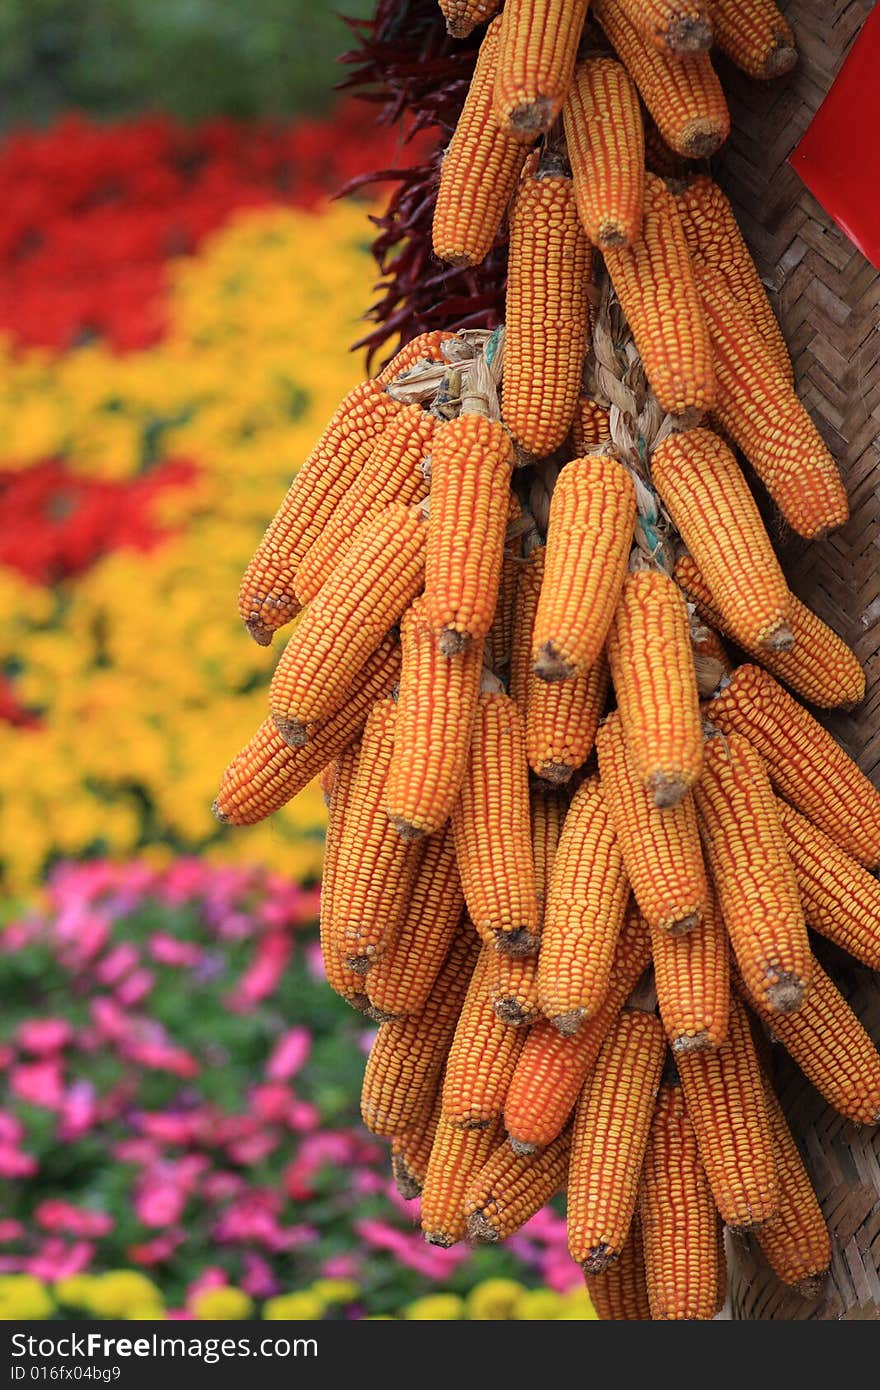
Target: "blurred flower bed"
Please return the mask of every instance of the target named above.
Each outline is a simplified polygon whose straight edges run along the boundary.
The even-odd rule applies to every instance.
[[[328,194],[360,167],[390,164],[396,136],[372,129],[360,110],[343,104],[331,119],[275,127],[219,120],[187,131],[160,117],[103,126],[70,116],[45,132],[21,132],[0,145],[0,185],[9,214],[0,233],[0,606],[6,616],[0,641],[0,838],[4,887],[26,891],[58,856],[126,855],[149,846],[275,866],[296,877],[314,877],[319,867],[322,807],[316,794],[268,826],[227,834],[214,824],[209,810],[221,769],[262,719],[273,656],[249,642],[235,614],[239,574],[291,476],[362,365],[347,353],[374,274],[365,247],[369,230],[365,204],[328,202]]]
[[[324,984],[314,925],[317,894],[264,869],[208,866],[190,857],[158,870],[145,863],[62,865],[49,877],[43,907],[14,916],[0,938],[0,990],[5,1001],[0,1033],[0,1316],[247,1317],[404,1316],[414,1318],[588,1317],[589,1306],[566,1250],[565,1222],[548,1207],[502,1249],[429,1248],[418,1229],[418,1201],[402,1200],[390,1178],[387,1147],[358,1125],[356,1098],[369,1032]]]

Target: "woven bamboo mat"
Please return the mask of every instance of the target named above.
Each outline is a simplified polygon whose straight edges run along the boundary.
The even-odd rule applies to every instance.
[[[790,76],[767,86],[749,81],[725,63],[722,75],[732,108],[733,131],[719,174],[734,204],[792,352],[799,392],[843,470],[852,512],[849,524],[821,543],[809,545],[785,538],[782,560],[793,588],[855,648],[867,672],[868,691],[864,703],[852,713],[831,715],[824,720],[876,784],[880,784],[880,331],[880,276],[839,231],[786,162],[822,100],[873,4],[870,0],[780,0],[799,39],[800,65]],[[833,1113],[786,1059],[776,1058],[778,1088],[804,1152],[834,1240],[832,1272],[822,1297],[807,1304],[775,1279],[752,1239],[731,1241],[731,1316],[752,1319],[880,1319],[880,1130],[858,1130]],[[833,973],[873,1038],[880,1043],[880,980],[834,953]],[[877,138],[877,133],[862,132],[853,138]]]

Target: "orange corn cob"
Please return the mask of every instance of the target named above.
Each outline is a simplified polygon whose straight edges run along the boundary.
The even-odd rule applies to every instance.
[[[465,999],[447,1061],[442,1100],[443,1116],[452,1126],[469,1129],[484,1129],[502,1117],[509,1084],[525,1038],[525,1031],[507,1026],[493,1009],[488,987],[492,960],[497,954],[491,946],[484,946],[482,950]]]
[[[697,1137],[700,1155],[718,1210],[726,1224],[738,1230],[758,1226],[774,1214],[780,1193],[761,1070],[744,1007],[736,997],[730,1000],[729,1035],[717,1049],[679,1053],[677,1063],[687,1111]]]
[[[340,753],[336,763],[337,770],[327,827],[321,888],[320,917],[320,943],[327,982],[334,991],[362,1013],[369,1010],[370,1002],[364,990],[363,977],[350,968],[335,949],[333,919],[335,897],[338,906],[337,881],[337,869],[340,845],[348,812],[359,759],[359,742]]]
[[[699,703],[687,607],[674,582],[660,570],[645,570],[627,575],[608,635],[607,649],[624,737],[638,776],[658,807],[673,807],[700,776],[703,758]]]
[[[295,737],[300,726],[307,725],[335,707],[369,656],[419,592],[422,582],[425,548],[425,527],[420,511],[395,504],[369,523],[351,545],[319,595],[303,613],[280,658],[270,688],[270,708],[281,730]]]
[[[729,941],[715,896],[710,890],[702,921],[692,932],[676,935],[654,927],[651,933],[653,965],[661,1018],[671,1047],[676,1054],[719,1047],[727,1035],[730,992]]]
[[[484,693],[479,697],[469,764],[452,816],[455,849],[465,898],[471,918],[482,939],[502,950],[530,954],[536,949],[538,917],[530,822],[528,780],[522,717],[513,701],[504,694]]]
[[[786,803],[779,800],[778,808],[808,925],[871,968],[880,971],[880,882],[825,834]]]
[[[622,858],[624,870],[638,904],[650,927],[673,933],[690,932],[701,922],[707,901],[708,887],[702,858],[695,805],[689,793],[676,806],[662,811],[640,781],[625,741],[619,717],[614,713],[602,724],[597,741],[603,795]]]
[[[332,709],[320,717],[305,723],[293,720],[286,721],[279,730],[285,741],[294,749],[325,737],[324,731],[335,721],[339,712],[347,708],[363,710],[362,724],[374,701],[389,693],[398,678],[401,668],[401,648],[395,632],[391,631],[385,635],[360,669],[351,685],[337,695]]]
[[[466,38],[474,28],[492,18],[501,6],[503,0],[439,0],[440,8],[446,21],[447,31],[453,38]]]
[[[775,1161],[779,1179],[779,1198],[776,1210],[757,1232],[758,1239],[764,1254],[779,1279],[797,1289],[805,1297],[816,1297],[831,1261],[831,1244],[826,1223],[797,1146],[772,1086],[765,1078],[765,1098],[772,1137]]]
[[[528,148],[496,122],[491,108],[497,68],[501,17],[491,24],[483,41],[465,102],[450,144],[444,154],[433,222],[433,247],[436,257],[457,266],[479,265],[491,249],[520,176]]]
[[[677,415],[712,408],[715,392],[711,345],[687,245],[674,197],[661,178],[646,172],[644,191],[644,217],[640,234],[632,245],[605,248],[604,254],[606,266],[628,322],[650,384],[663,410]]]
[[[539,173],[522,179],[511,209],[506,308],[505,355],[502,394],[502,417],[517,444],[530,454],[545,456],[562,444],[575,413],[586,346],[589,310],[587,294],[590,275],[589,245],[578,218],[571,179],[560,175]]]
[[[448,820],[466,772],[481,680],[483,640],[474,641],[464,650],[447,657],[440,653],[424,599],[417,599],[404,616],[401,625],[402,665],[395,746],[388,778],[386,810],[395,828],[405,840],[438,830]]]
[[[392,1164],[392,1174],[398,1190],[405,1199],[411,1200],[421,1194],[427,1172],[431,1152],[440,1117],[440,1089],[438,1088],[433,1105],[427,1107],[413,1123],[400,1134],[393,1137],[391,1142]]]
[[[695,792],[708,865],[718,893],[720,907],[747,988],[763,1007],[786,1014],[801,1007],[808,987],[811,955],[794,872],[788,853],[775,798],[759,755],[743,735],[731,734],[727,738],[719,735],[707,739],[704,772]]]
[[[644,132],[638,94],[625,68],[613,59],[599,57],[579,63],[564,108],[564,128],[578,214],[586,234],[594,245],[604,248],[632,244],[641,228],[644,180]]]
[[[224,772],[213,812],[221,822],[245,825],[257,823],[281,808],[307,786],[331,758],[335,758],[360,735],[372,705],[392,686],[399,669],[399,646],[391,639],[387,639],[369,663],[370,678],[351,691],[348,699],[336,712],[310,729],[309,739],[302,746],[292,747],[282,737],[273,720],[267,719]]]
[[[870,869],[880,865],[880,793],[825,729],[767,673],[752,665],[739,666],[729,686],[705,708],[710,722],[724,732],[738,731],[745,735],[761,754],[776,790],[853,857]]]
[[[391,503],[414,504],[428,495],[428,485],[421,465],[430,453],[436,420],[418,404],[405,405],[379,437],[359,473],[327,520],[323,529],[304,556],[298,569],[294,587],[299,602],[304,606],[313,599],[333,572],[362,523],[376,517]]]
[[[497,602],[508,514],[513,455],[509,438],[499,422],[475,415],[461,415],[441,425],[435,436],[432,457],[425,588],[428,613],[440,636],[441,650],[448,656],[472,640],[484,638],[491,626]]]
[[[572,450],[574,457],[580,457],[588,455],[610,440],[610,415],[608,410],[587,396],[579,395],[571,428]]]
[[[631,478],[623,466],[609,456],[593,455],[572,461],[562,470],[552,495],[544,575],[534,626],[532,653],[537,673],[543,680],[562,680],[587,671],[599,658],[624,581],[635,520],[635,492]]]
[[[572,79],[577,51],[588,7],[588,0],[508,0],[503,11],[493,109],[500,124],[521,140],[530,141],[549,129],[559,114]]]
[[[325,806],[329,808],[331,802],[337,771],[337,762],[335,759],[329,762],[320,775],[319,781]]]
[[[567,1196],[568,1249],[572,1257],[589,1274],[599,1274],[622,1253],[636,1205],[639,1179],[666,1052],[663,1028],[655,1015],[640,1011],[624,1010],[609,1034],[580,1098],[574,1118]]]
[[[366,986],[372,1007],[384,1016],[395,1017],[414,1012],[423,1007],[433,989],[435,980],[451,945],[464,906],[451,831],[448,827],[427,839],[417,873],[404,909],[398,934],[388,949],[371,967],[366,980]]]
[[[618,0],[619,8],[644,39],[661,52],[672,55],[692,54],[708,51],[712,41],[713,26],[709,6],[698,0]]]
[[[748,314],[777,364],[791,384],[794,380],[793,368],[784,338],[751,255],[740,230],[730,203],[720,187],[707,175],[702,174],[692,178],[677,196],[677,204],[691,256],[720,271],[730,292]]]
[[[364,1123],[373,1133],[390,1136],[403,1134],[433,1102],[434,1093],[452,1038],[474,965],[479,942],[469,925],[464,924],[453,942],[430,997],[423,1009],[404,1018],[391,1020],[380,1025],[367,1062],[362,1090],[361,1110]]]
[[[711,0],[716,44],[736,65],[753,78],[768,80],[789,72],[797,63],[797,51],[791,27],[773,0]]]
[[[493,1243],[507,1239],[544,1206],[566,1183],[572,1134],[568,1128],[540,1154],[516,1154],[506,1142],[500,1143],[468,1186],[465,1207],[469,1237],[481,1243]]]
[[[671,57],[657,51],[640,33],[617,0],[593,0],[593,12],[631,75],[665,142],[678,153],[689,158],[704,158],[715,152],[727,137],[730,127],[730,116],[721,86],[707,53],[695,53]]]
[[[516,611],[519,573],[524,563],[518,554],[506,549],[503,558],[496,609],[486,643],[486,662],[496,674],[509,678],[512,657],[513,639]]]
[[[681,1087],[666,1083],[661,1087],[648,1142],[640,1190],[640,1208],[648,1295],[652,1320],[708,1320],[714,1317],[718,1276],[718,1250],[716,1216],[711,1190],[700,1159],[695,1133],[685,1108]]]
[[[865,674],[856,656],[837,634],[794,595],[790,593],[787,625],[794,640],[792,649],[787,652],[778,652],[745,645],[741,637],[736,635],[716,604],[713,592],[691,555],[682,555],[675,564],[674,576],[689,601],[695,605],[700,619],[736,639],[742,647],[805,699],[824,708],[855,705],[861,701],[865,692]]]
[[[880,1123],[880,1055],[868,1034],[840,992],[815,959],[807,1001],[796,1014],[781,1016],[760,1012],[800,1069],[835,1110],[855,1123],[872,1125]]]
[[[499,1124],[479,1129],[464,1129],[453,1126],[442,1114],[436,1132],[422,1194],[421,1209],[421,1224],[427,1243],[447,1249],[466,1237],[467,1219],[465,1213],[466,1192],[503,1138],[503,1132]]]
[[[810,539],[843,523],[848,517],[848,503],[838,470],[807,411],[799,401],[748,314],[730,292],[718,270],[697,261],[695,271],[709,329],[717,388],[714,408],[717,419],[741,449],[787,521],[798,534]]]
[[[788,650],[794,641],[790,626],[791,595],[743,473],[726,444],[709,429],[696,429],[668,437],[653,454],[651,469],[653,482],[675,526],[705,576],[723,614],[726,630],[745,645],[762,650]]]
[[[410,900],[423,846],[404,843],[390,824],[385,809],[385,794],[394,741],[397,707],[392,698],[384,698],[373,707],[364,730],[358,767],[347,808],[336,870],[333,919],[333,944],[351,967],[363,973],[394,943]]]
[[[547,1020],[541,1020],[531,1028],[516,1068],[505,1106],[505,1124],[512,1141],[522,1150],[544,1147],[562,1130],[613,1022],[650,960],[650,940],[647,927],[639,913],[629,910],[620,934],[612,967],[609,991],[598,1012],[572,1037],[564,1035]]]
[[[300,608],[293,590],[294,575],[304,554],[319,534],[331,512],[359,472],[374,443],[401,407],[387,396],[379,383],[368,380],[353,388],[344,399],[296,476],[242,578],[239,594],[239,614],[254,639],[262,645],[270,644],[274,631],[288,623]]]
[[[645,155],[646,169],[664,178],[681,180],[685,178],[692,167],[686,158],[672,150],[662,137],[655,122],[649,113],[645,112],[643,117],[645,132]]]
[[[444,360],[443,344],[455,338],[455,334],[447,331],[433,330],[419,335],[403,346],[399,350],[375,379],[381,387],[386,387],[421,363],[428,362],[439,362]]]
[[[609,989],[615,947],[623,923],[630,890],[605,797],[597,776],[584,781],[574,798],[564,824],[550,882],[538,969],[538,992],[541,1010],[561,1032],[571,1033],[597,1013]]]
[[[544,577],[546,553],[545,546],[534,548],[519,568],[517,580],[509,687],[510,694],[525,715],[532,667],[532,641],[535,618]]]
[[[651,1320],[645,1275],[644,1254],[640,1219],[637,1211],[633,1218],[627,1238],[619,1257],[599,1275],[586,1275],[586,1285],[599,1320]]]

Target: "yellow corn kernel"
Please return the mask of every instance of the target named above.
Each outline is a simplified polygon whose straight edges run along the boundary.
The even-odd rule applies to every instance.
[[[820,1290],[831,1261],[831,1244],[827,1225],[795,1141],[771,1084],[764,1078],[765,1097],[779,1182],[779,1198],[775,1212],[756,1233],[763,1252],[778,1278],[797,1289],[803,1297],[814,1298]]]
[[[715,896],[710,886],[702,921],[694,930],[684,934],[673,934],[654,927],[651,932],[653,966],[660,1013],[669,1043],[675,1054],[718,1048],[727,1036],[730,994],[729,940]]]
[[[392,1161],[392,1174],[398,1191],[403,1198],[410,1201],[421,1194],[424,1184],[431,1152],[440,1117],[440,1089],[438,1088],[432,1105],[426,1106],[413,1123],[400,1134],[393,1136],[391,1143]]]
[[[880,882],[825,834],[781,799],[777,804],[789,854],[793,864],[801,900],[808,925],[872,969],[880,971]]]
[[[590,58],[579,64],[563,110],[566,141],[578,214],[585,232],[593,244],[601,248],[632,244],[640,232],[644,189],[644,131],[637,91],[624,67],[612,58]]]
[[[432,330],[419,335],[403,346],[399,350],[376,378],[377,383],[384,388],[396,382],[415,367],[426,362],[439,362],[444,360],[444,344],[457,336],[452,332],[440,330]]]
[[[532,639],[536,612],[544,578],[546,551],[543,546],[534,549],[519,566],[517,578],[509,684],[509,692],[525,716],[527,705],[529,681],[532,668]]]
[[[511,1236],[545,1205],[566,1184],[571,1140],[570,1130],[566,1129],[540,1154],[516,1154],[506,1142],[501,1142],[468,1185],[465,1204],[468,1236],[481,1243],[495,1243]]]
[[[773,0],[711,0],[716,44],[736,65],[753,78],[770,80],[790,71],[797,63],[797,51],[791,27]]]
[[[586,1286],[599,1320],[651,1320],[651,1315],[646,1283],[643,1244],[640,1216],[635,1212],[625,1244],[618,1258],[599,1275],[586,1275]]]
[[[359,759],[360,743],[356,742],[342,752],[336,761],[336,772],[326,835],[321,890],[320,917],[320,943],[327,982],[334,991],[361,1012],[368,1012],[370,1002],[364,990],[363,977],[349,966],[336,950],[333,918],[335,897],[338,906],[338,882],[336,872],[345,822],[349,809]]]
[[[549,129],[559,114],[572,79],[578,46],[583,28],[589,0],[507,0],[502,17],[498,63],[494,94],[494,110],[499,123],[521,140],[530,141]]]
[[[505,548],[501,571],[497,604],[485,648],[485,662],[496,675],[509,679],[513,648],[513,634],[515,624],[519,573],[525,563],[518,553],[519,545],[514,542],[514,548]]]
[[[599,1274],[621,1255],[637,1203],[639,1179],[666,1052],[663,1028],[655,1015],[640,1011],[624,1010],[609,1034],[579,1100],[574,1119],[567,1196],[568,1252],[587,1274]]]
[[[699,703],[687,607],[678,587],[660,570],[643,570],[627,575],[608,634],[607,650],[623,733],[638,776],[658,808],[674,807],[701,775],[703,756]]]
[[[426,1175],[421,1204],[421,1224],[427,1243],[447,1249],[466,1237],[467,1219],[465,1212],[466,1193],[502,1139],[503,1133],[499,1124],[477,1129],[456,1127],[441,1115],[437,1128]]]
[[[498,956],[493,947],[484,944],[466,996],[447,1061],[443,1087],[442,1114],[451,1126],[469,1129],[483,1129],[502,1118],[509,1084],[525,1038],[524,1030],[508,1027],[493,1009],[488,987],[492,960]]]
[[[572,452],[575,457],[582,457],[592,453],[610,441],[610,411],[582,393],[578,399],[571,428]]]
[[[520,182],[511,210],[507,285],[502,410],[503,420],[519,447],[531,455],[546,456],[562,444],[573,419],[578,398],[588,330],[590,265],[589,245],[578,216],[570,177],[540,172],[525,176]]]

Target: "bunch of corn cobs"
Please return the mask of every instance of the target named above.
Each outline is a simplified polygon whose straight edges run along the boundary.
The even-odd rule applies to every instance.
[[[864,676],[844,642],[790,593],[735,451],[739,449],[792,529],[813,538],[844,522],[848,507],[835,464],[794,391],[787,350],[726,198],[706,174],[681,178],[679,157],[707,156],[727,135],[727,108],[707,50],[711,38],[757,78],[784,71],[796,58],[790,31],[770,0],[594,0],[586,31],[586,0],[510,0],[487,29],[460,122],[443,163],[434,224],[435,255],[457,264],[479,264],[509,214],[509,276],[504,330],[425,334],[347,396],[295,479],[242,581],[241,615],[259,643],[293,620],[271,687],[270,716],[225,774],[216,809],[222,820],[246,825],[269,815],[321,773],[330,809],[320,933],[329,983],[380,1026],[366,1069],[361,1109],[368,1128],[389,1138],[401,1191],[421,1195],[425,1236],[437,1244],[508,1237],[559,1190],[567,1190],[569,1239],[601,1318],[711,1319],[725,1298],[723,1226],[754,1231],[778,1276],[813,1292],[831,1259],[826,1225],[765,1069],[772,1034],[837,1111],[859,1125],[880,1119],[880,1055],[812,951],[808,926],[876,969],[880,961],[880,794],[790,691],[821,708],[857,703]],[[460,35],[501,9],[498,0],[440,0],[452,33]],[[734,667],[725,640],[749,659]]]

